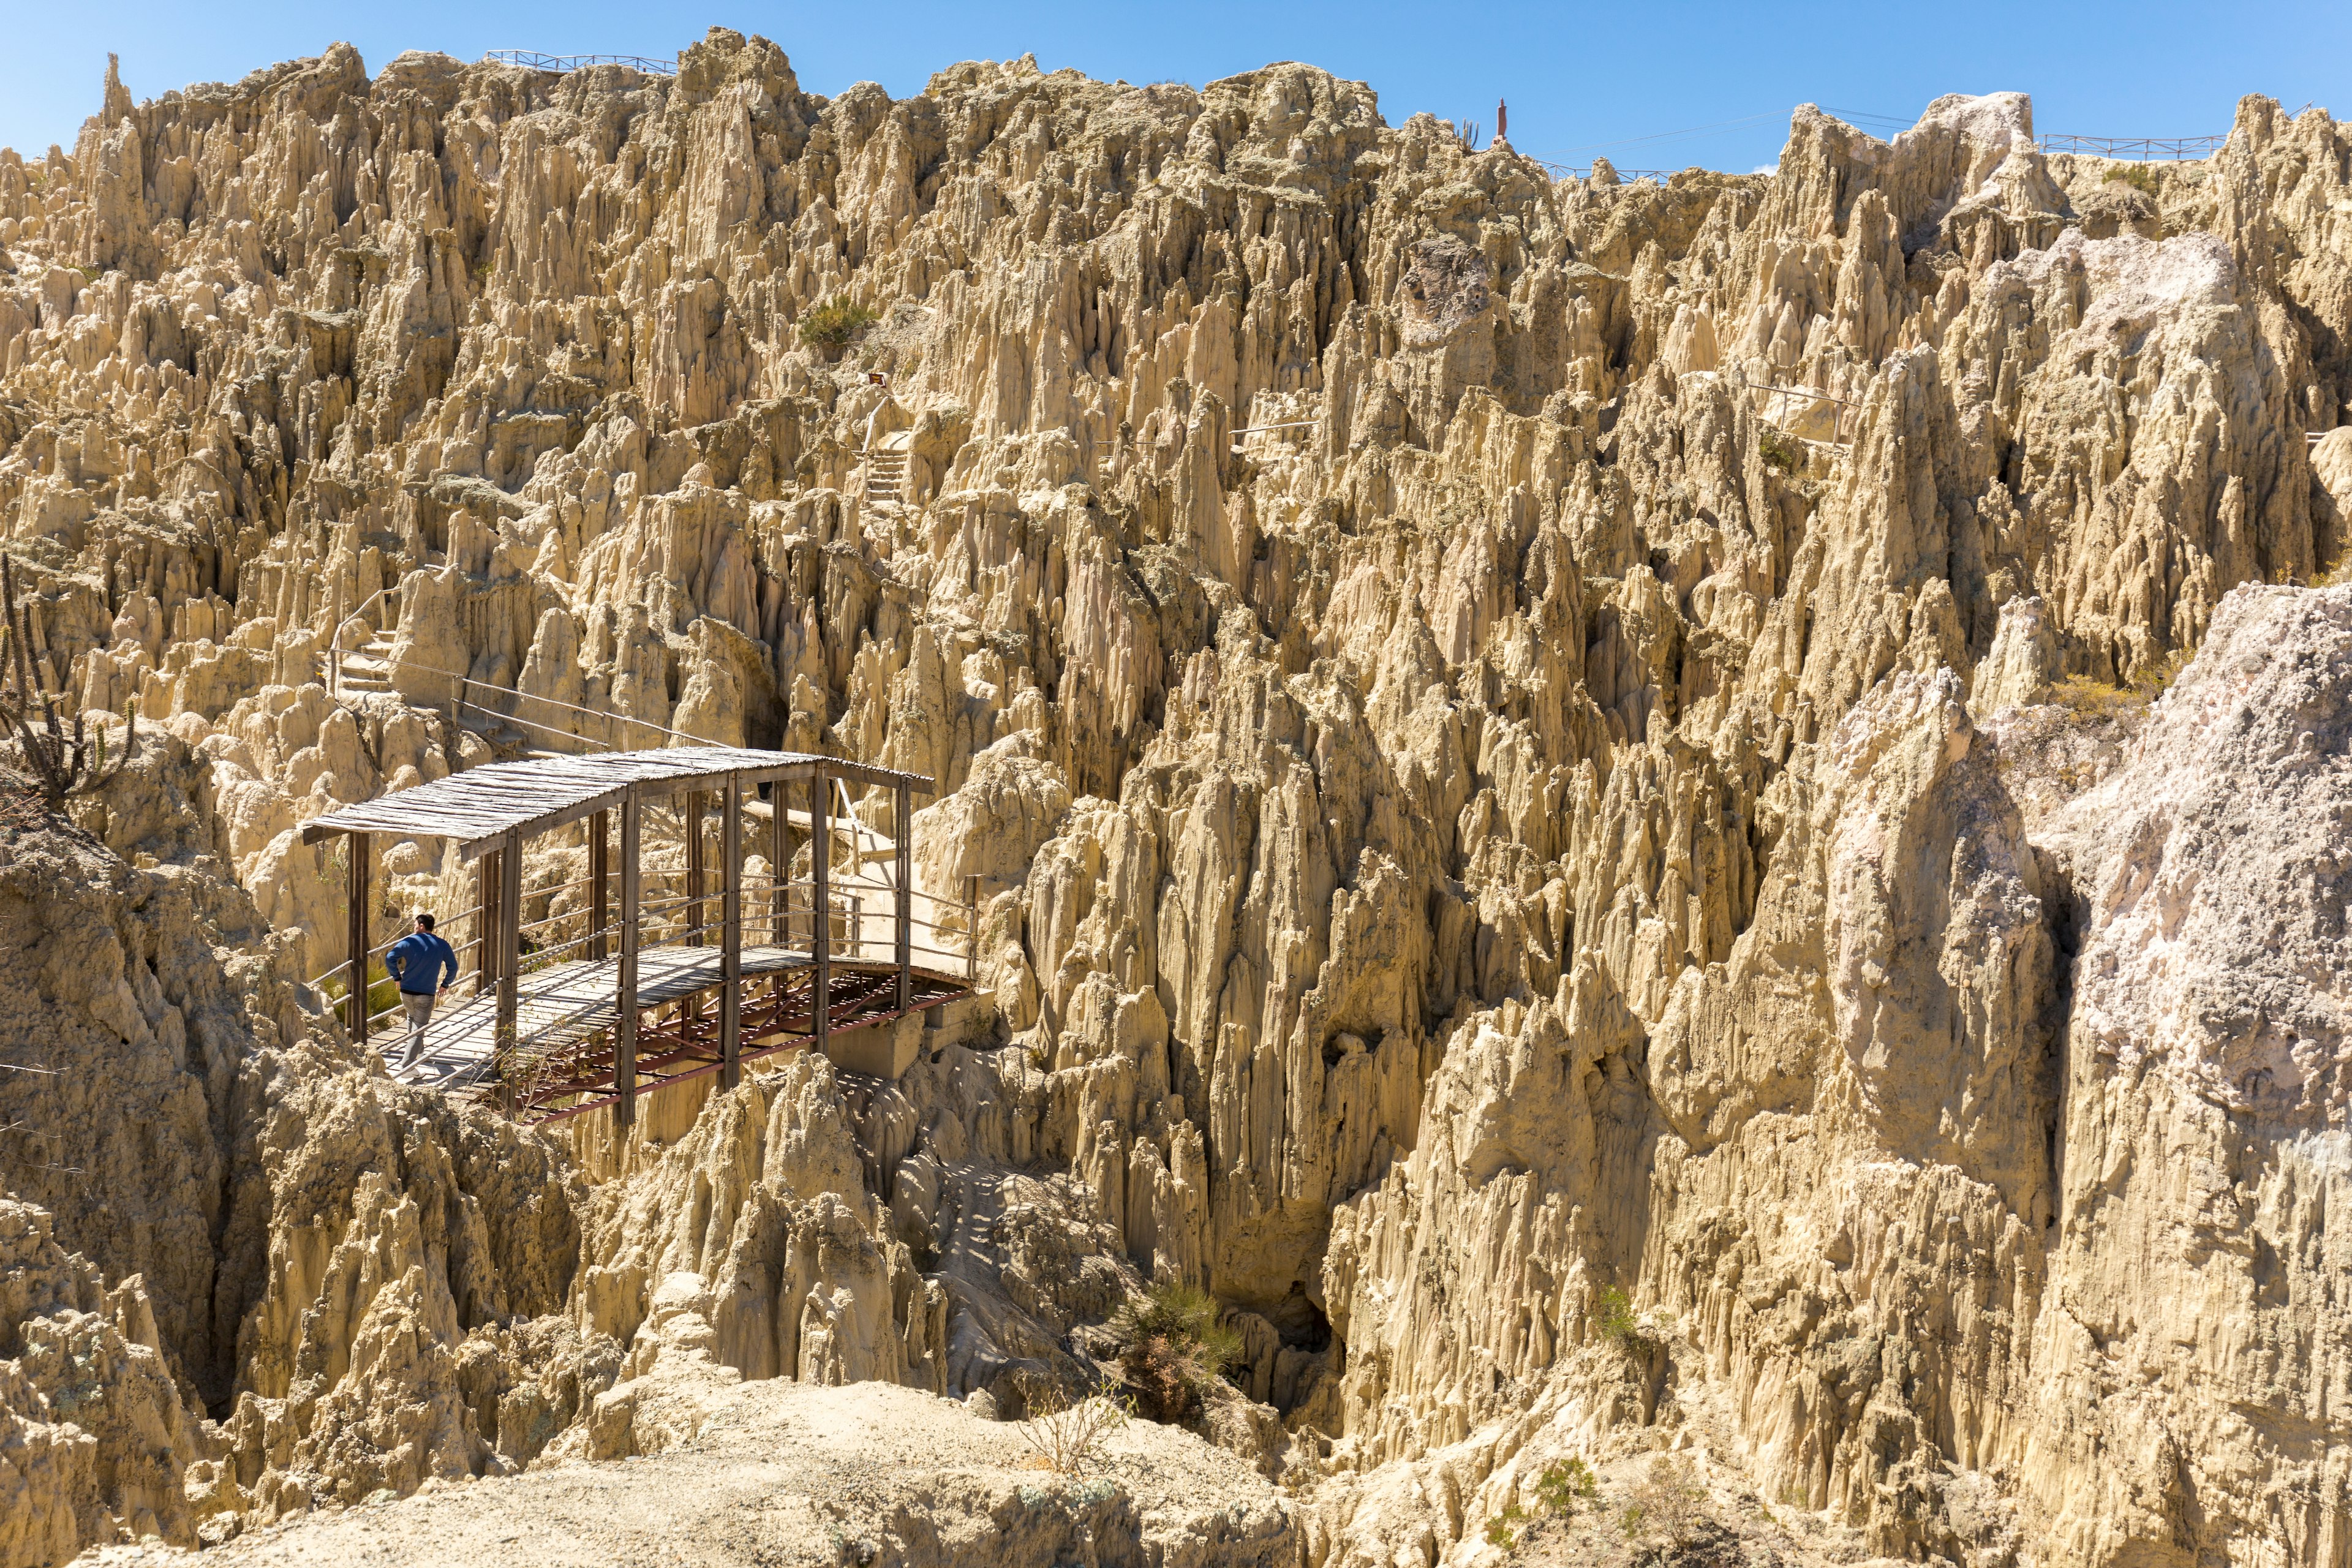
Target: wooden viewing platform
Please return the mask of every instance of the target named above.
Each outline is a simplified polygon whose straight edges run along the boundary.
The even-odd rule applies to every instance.
[[[641,1092],[713,1072],[731,1089],[746,1058],[826,1042],[835,1033],[884,1025],[967,994],[971,984],[972,900],[947,900],[914,889],[907,829],[914,794],[931,792],[930,779],[828,757],[721,747],[684,747],[489,764],[319,817],[304,828],[306,843],[348,835],[347,956],[320,983],[341,985],[344,1026],[358,1042],[382,1028],[383,1059],[395,1077],[495,1102],[520,1121],[543,1121],[608,1105],[626,1126]],[[395,941],[369,942],[370,875],[376,836],[440,838],[477,869],[477,904],[440,921],[444,935],[468,921],[469,971],[442,998],[415,1064],[400,1068],[408,1034],[398,1003],[370,1011],[369,983],[384,1000],[383,953]],[[678,806],[684,892],[648,901],[643,898],[646,807],[662,800]],[[522,885],[522,850],[533,838],[563,831],[584,839],[588,875],[550,887]],[[894,842],[860,821],[848,795],[851,784],[892,791]],[[768,876],[745,873],[746,819],[767,838]],[[794,837],[808,849],[808,875],[790,879]],[[547,917],[525,922],[526,904],[545,899]]]

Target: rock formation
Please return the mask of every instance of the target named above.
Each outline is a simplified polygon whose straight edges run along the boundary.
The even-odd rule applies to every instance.
[[[1152,1281],[1206,1287],[1245,1348],[1201,1427],[1285,1486],[1255,1525],[1181,1561],[1467,1564],[1640,1516],[1712,1515],[1718,1560],[2336,1563],[2352,1546],[2345,1315],[2325,1217],[2342,1162],[2352,590],[2325,587],[2352,530],[2352,132],[2252,97],[2210,160],[2151,166],[2039,152],[2023,97],[1943,98],[1890,142],[1801,106],[1776,173],[1570,179],[1300,64],[1188,89],[970,63],[911,97],[805,94],[776,45],[716,28],[663,74],[328,54],[138,103],[115,76],[71,154],[0,155],[0,539],[33,587],[31,668],[96,725],[139,718],[147,750],[65,820],[20,801],[0,867],[0,1183],[4,1563],[146,1533],[180,1542],[430,1487],[693,1448],[749,1383],[887,1384],[1008,1418],[1112,1365],[1108,1321]],[[979,879],[978,986],[892,1084],[787,1058],[730,1094],[669,1090],[630,1131],[526,1132],[373,1075],[299,983],[340,957],[342,867],[299,836],[319,813],[499,756],[696,739],[849,754],[939,779],[910,823],[861,802],[941,893]],[[377,931],[461,888],[436,843],[379,844]],[[579,855],[558,847],[525,868],[541,907]],[[1597,1476],[1595,1500],[1555,1507],[1570,1458]]]

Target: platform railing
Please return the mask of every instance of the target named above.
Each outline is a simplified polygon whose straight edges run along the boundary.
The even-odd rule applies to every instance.
[[[589,1091],[546,1086],[549,1070],[577,1070],[579,1050],[599,1051],[610,1044],[610,1024],[603,1021],[585,1034],[571,1033],[584,1018],[605,1012],[614,999],[602,990],[583,994],[578,971],[549,974],[536,985],[520,976],[516,1009],[539,1013],[536,1027],[497,1061],[486,1058],[440,1081],[443,1089],[467,1089],[503,1077],[519,1104],[541,1114],[569,1113],[596,1100],[570,1105]],[[909,911],[908,971],[969,985],[976,973],[976,879],[967,879],[964,901],[916,893],[909,900],[927,912]],[[888,973],[896,970],[895,889],[887,915],[866,905],[864,889],[836,886],[829,890],[828,963],[833,966],[835,987],[827,1016],[841,1004],[841,987],[854,974]],[[756,877],[744,879],[744,911],[731,925],[744,952],[761,950],[814,953],[810,914],[815,882]],[[746,1012],[761,1004],[780,1007],[784,973],[772,970],[740,976]],[[683,1019],[700,1020],[709,985],[653,1005]],[[731,926],[722,917],[700,926],[698,949],[720,949]],[[639,1079],[641,1092],[717,1066],[707,1059],[681,1073]],[[640,973],[648,973],[652,955],[688,945],[669,942],[639,947]],[[828,1024],[828,1029],[850,1028],[898,1012],[887,1004],[882,1013]],[[784,908],[752,906],[753,891],[784,895]],[[585,931],[542,952],[570,951],[600,933]],[[677,895],[663,901],[677,905],[719,895]],[[550,1017],[542,1005],[552,999],[569,1005]],[[745,1054],[756,1057],[787,1046],[772,1046]],[[640,1057],[641,1072],[655,1064]]]
[[[2094,156],[2118,161],[2182,161],[2205,159],[2220,149],[2228,140],[2226,133],[2185,138],[2109,138],[2059,134],[2046,135],[2039,139],[2038,150],[2045,154],[2066,153]]]
[[[591,66],[617,65],[649,74],[675,76],[677,68],[674,61],[630,55],[589,54],[580,55],[558,55],[527,49],[491,49],[483,55],[486,61],[564,74]]]
[[[574,908],[520,923],[519,932],[533,939],[518,957],[517,1010],[535,1015],[530,1037],[553,1040],[552,1049],[578,1043],[562,1038],[586,1018],[607,1010],[613,1002],[599,986],[582,992],[583,971],[573,967],[601,937],[610,950],[618,941],[613,921],[593,928],[590,910]],[[897,889],[876,878],[848,881],[828,879],[826,961],[842,973],[897,969]],[[951,900],[918,889],[908,897],[907,958],[909,971],[969,983],[976,973],[976,879],[966,879],[966,899]],[[732,925],[741,949],[773,949],[814,957],[814,879],[742,878],[740,915]],[[698,922],[657,917],[723,900],[724,891],[670,894],[640,907],[640,930],[658,922],[659,937],[638,946],[640,966],[656,953],[683,949],[722,950],[730,927],[716,913]],[[494,995],[478,963],[467,967],[465,954],[479,950],[481,936],[451,945],[460,958],[460,976],[440,994],[436,1012],[441,1019]],[[404,1006],[398,1000],[367,1012],[367,1030],[393,1052],[400,1049]],[[404,932],[368,949],[370,991],[390,981],[382,955],[408,933]],[[351,966],[346,959],[310,984],[338,1001]],[[488,1058],[444,1081],[444,1088],[460,1088],[483,1080],[492,1065]],[[587,878],[530,889],[525,900],[577,889]],[[443,925],[479,920],[481,906],[449,915]],[[533,1037],[516,1042],[520,1053],[533,1053]],[[765,977],[745,976],[747,987]]]

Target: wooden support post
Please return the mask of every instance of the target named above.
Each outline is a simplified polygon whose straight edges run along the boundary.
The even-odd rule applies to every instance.
[[[349,980],[346,1013],[350,1037],[354,1043],[364,1047],[368,1032],[368,973],[372,856],[372,839],[366,833],[352,833],[344,839],[347,865]]]
[[[620,857],[619,963],[616,1004],[614,1080],[617,1097],[614,1109],[615,1124],[625,1129],[633,1124],[635,1102],[640,882],[641,802],[636,787],[629,787],[622,806]]]
[[[510,1118],[516,1114],[516,1078],[519,1071],[517,1026],[520,910],[520,874],[521,858],[520,836],[509,830],[499,853],[499,920],[498,923],[499,958],[496,1039],[501,1062],[499,1098],[502,1110]]]
[[[812,951],[813,978],[811,1031],[814,1042],[822,1049],[829,1035],[830,984],[830,933],[829,866],[832,837],[828,816],[830,782],[820,766],[813,770],[810,784],[812,871]]]
[[[687,921],[682,942],[690,949],[704,946],[704,899],[707,882],[704,829],[708,808],[707,792],[698,790],[686,793],[684,829],[686,852]],[[701,994],[690,991],[680,1002],[680,1016],[691,1023],[702,1017]]]
[[[488,850],[476,861],[476,910],[473,933],[477,953],[477,995],[484,992],[495,982],[497,973],[498,931],[499,850]]]
[[[600,963],[608,956],[608,930],[609,924],[608,887],[610,878],[609,831],[610,811],[595,811],[588,820],[588,855],[590,891],[588,959]]]
[[[976,983],[979,932],[978,876],[969,874],[965,879],[968,936],[966,974],[968,984]]]
[[[772,942],[779,950],[787,946],[789,936],[789,869],[786,780],[779,778],[771,784],[770,792],[772,806],[771,840]],[[786,970],[780,964],[773,972],[770,983],[776,1026],[780,1027],[787,985]]]
[[[721,1089],[733,1089],[740,1080],[740,944],[742,920],[741,881],[742,856],[741,834],[742,790],[740,775],[730,774],[724,788],[720,847],[722,888],[721,931],[722,956],[719,1028]]]
[[[703,946],[703,899],[706,889],[704,825],[708,808],[707,792],[694,791],[687,793],[683,830],[685,836],[687,894],[687,927],[684,940],[686,946]]]
[[[903,1014],[912,1005],[911,955],[911,853],[909,823],[911,787],[902,780],[895,785],[894,817],[896,902],[895,921],[896,1009]]]
[[[771,784],[772,813],[770,858],[774,884],[772,893],[773,942],[780,948],[787,945],[789,938],[789,846],[786,802],[787,798],[786,781],[779,778]],[[778,995],[782,996],[782,971],[777,972]]]

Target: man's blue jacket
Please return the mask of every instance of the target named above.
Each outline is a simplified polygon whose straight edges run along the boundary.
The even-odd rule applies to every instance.
[[[404,993],[429,994],[439,989],[438,976],[446,964],[447,981],[455,981],[460,969],[453,950],[446,942],[433,932],[417,931],[389,948],[385,956],[385,965]]]

